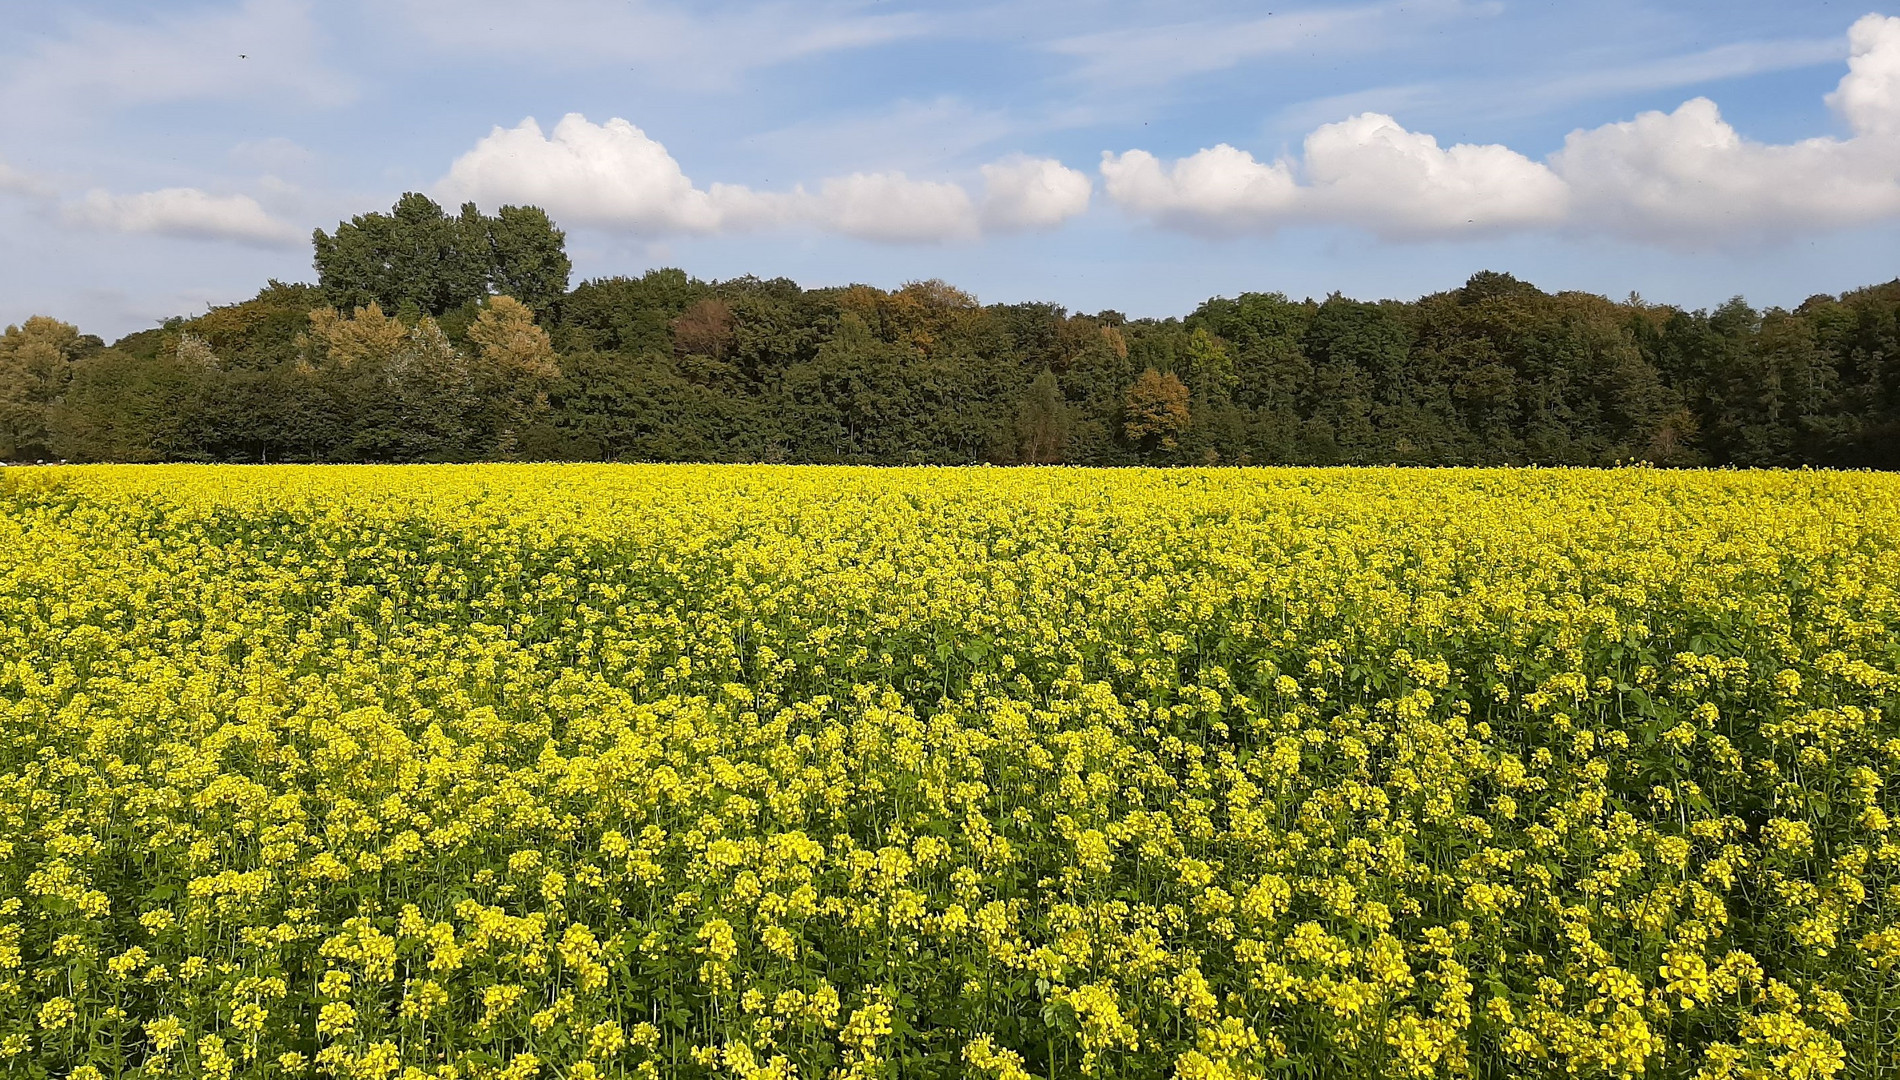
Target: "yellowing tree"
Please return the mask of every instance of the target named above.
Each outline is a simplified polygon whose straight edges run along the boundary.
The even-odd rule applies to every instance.
[[[348,370],[357,366],[392,361],[408,340],[410,330],[397,319],[385,314],[378,303],[371,301],[367,306],[355,308],[351,315],[345,316],[333,308],[319,308],[310,313],[310,337],[320,346],[320,358],[336,367]]]
[[[492,296],[468,330],[468,338],[478,348],[478,360],[474,366],[476,395],[490,407],[494,444],[504,452],[513,451],[520,428],[546,407],[548,393],[562,373],[547,333],[535,324],[533,310],[510,296]]]
[[[478,454],[483,448],[473,442],[472,412],[477,402],[473,366],[433,319],[424,315],[413,327],[387,314],[373,301],[346,317],[330,307],[312,311],[307,368],[319,383],[326,384],[337,405],[373,435],[369,449],[407,458],[453,458]]]
[[[1128,392],[1124,408],[1126,434],[1130,441],[1171,450],[1177,446],[1177,436],[1186,430],[1190,417],[1188,405],[1189,395],[1186,385],[1173,373],[1164,374],[1151,367],[1145,370]]]
[[[553,348],[545,331],[535,324],[533,311],[513,297],[503,296],[491,297],[467,332],[469,339],[478,346],[481,364],[486,376],[513,382],[523,381],[549,385],[560,376],[560,371]]]

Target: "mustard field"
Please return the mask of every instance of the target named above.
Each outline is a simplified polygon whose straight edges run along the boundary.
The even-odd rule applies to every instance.
[[[870,469],[591,466],[264,467],[12,468],[0,473],[0,1073],[20,1077],[507,1078],[1542,1077],[1820,1078],[1900,1076],[1900,475],[1617,471]]]

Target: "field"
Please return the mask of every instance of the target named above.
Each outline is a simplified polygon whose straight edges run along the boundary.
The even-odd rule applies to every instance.
[[[874,470],[749,467],[205,467],[7,469],[0,477],[0,1072],[23,1077],[739,1077],[1807,1077],[1900,1076],[1900,803],[1900,477],[1870,474],[1356,470]]]

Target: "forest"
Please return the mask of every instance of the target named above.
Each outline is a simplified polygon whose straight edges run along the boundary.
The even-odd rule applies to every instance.
[[[1334,464],[1900,467],[1900,281],[1759,311],[1739,297],[1709,311],[1540,289],[1503,272],[1478,272],[1458,288],[1411,301],[1294,300],[1273,291],[1212,298],[1181,318],[1071,312],[1053,303],[986,304],[942,281],[807,288],[784,278],[701,281],[675,268],[571,283],[563,232],[532,206],[452,213],[414,193],[386,212],[363,214],[313,237],[316,284],[267,283],[252,299],[169,321],[110,343],[51,317],[34,317],[0,335],[0,460],[286,462],[565,460],[924,464]]]

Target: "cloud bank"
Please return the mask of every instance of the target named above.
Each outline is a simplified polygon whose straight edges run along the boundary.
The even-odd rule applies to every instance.
[[[1848,34],[1848,70],[1827,100],[1850,133],[1778,145],[1744,139],[1707,98],[1571,134],[1542,161],[1502,145],[1442,144],[1382,113],[1365,111],[1307,134],[1297,156],[1265,161],[1225,142],[1169,162],[1143,149],[1102,153],[1098,171],[1109,200],[1137,220],[1206,236],[1267,232],[1290,224],[1357,227],[1394,241],[1541,229],[1612,234],[1650,244],[1740,243],[1809,229],[1846,227],[1900,216],[1900,17],[1867,15]],[[997,233],[1054,228],[1089,209],[1092,178],[1053,159],[1012,156],[981,166],[973,186],[890,171],[853,172],[780,192],[724,183],[696,184],[662,144],[623,118],[598,124],[571,113],[547,133],[532,119],[494,130],[453,163],[436,192],[449,200],[539,204],[561,221],[652,236],[710,234],[798,225],[885,244],[966,242]]]
[[[1089,177],[1054,160],[1017,157],[983,166],[980,196],[957,183],[912,178],[901,172],[862,172],[821,180],[816,190],[764,191],[733,184],[696,185],[662,144],[623,118],[596,124],[579,114],[568,114],[548,133],[531,118],[512,128],[497,128],[454,162],[435,191],[446,200],[484,204],[533,203],[565,223],[630,231],[639,235],[706,234],[801,224],[856,238],[889,243],[936,243],[970,240],[989,233],[1053,227],[1086,209],[1093,184]]]
[[[294,226],[273,217],[255,200],[245,195],[216,196],[195,188],[170,188],[144,193],[117,196],[98,188],[60,208],[63,218],[72,225],[114,232],[152,234],[185,238],[232,241],[259,246],[289,246],[307,242],[308,234]]]
[[[1299,159],[1264,162],[1225,143],[1168,163],[1143,150],[1104,153],[1100,167],[1109,199],[1125,211],[1158,225],[1209,235],[1264,231],[1288,224],[1345,224],[1399,240],[1552,226],[1612,233],[1648,243],[1719,243],[1869,223],[1900,215],[1900,18],[1868,14],[1850,28],[1848,72],[1827,100],[1852,134],[1845,138],[1819,137],[1777,146],[1742,138],[1707,97],[1690,100],[1672,112],[1648,111],[1635,119],[1571,133],[1559,150],[1540,162],[1501,145],[1440,145],[1431,135],[1407,130],[1390,116],[1370,112],[1320,127],[1306,137]]]

